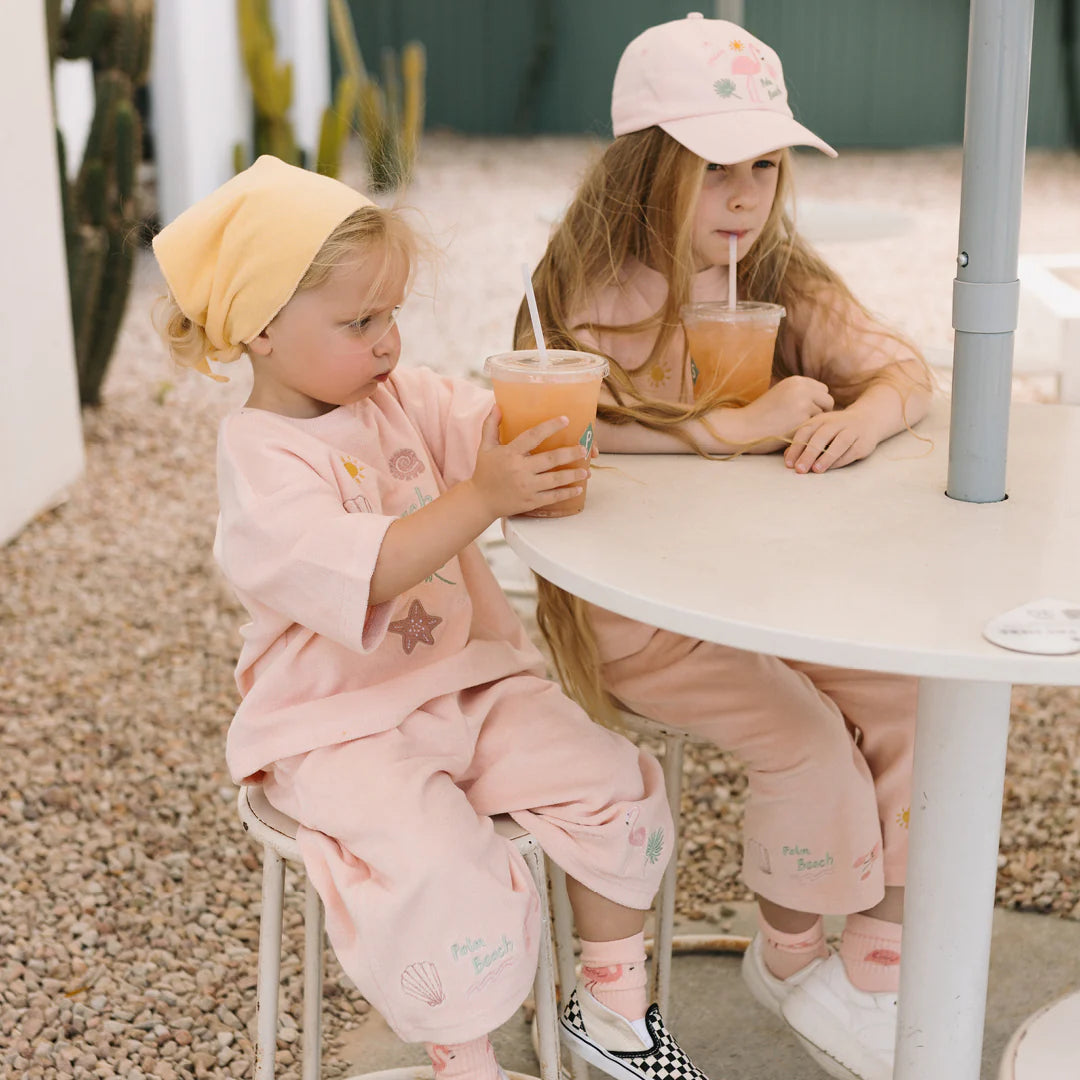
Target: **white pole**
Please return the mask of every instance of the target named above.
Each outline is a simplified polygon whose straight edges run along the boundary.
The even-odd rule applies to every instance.
[[[154,131],[158,204],[162,224],[167,224],[194,202],[213,191],[233,175],[233,147],[239,141],[250,154],[252,118],[250,93],[242,66],[235,3],[218,0],[156,0],[150,92]]]
[[[279,59],[293,64],[293,97],[289,112],[297,143],[307,156],[307,168],[315,169],[322,115],[330,99],[330,49],[328,0],[274,0],[272,7]]]
[[[1004,498],[1013,347],[1019,296],[1017,261],[1027,123],[1034,0],[971,0],[958,264],[953,297],[954,349],[951,428],[947,491],[950,497],[971,502],[996,502]]]
[[[735,23],[741,26],[744,25],[745,11],[744,0],[715,0],[714,11],[715,18],[722,19]]]
[[[910,846],[906,886],[895,1080],[979,1080],[1011,693],[1010,684],[924,678],[920,683],[910,817]]]

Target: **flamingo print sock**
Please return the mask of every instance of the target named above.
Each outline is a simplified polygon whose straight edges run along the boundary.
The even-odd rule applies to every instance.
[[[500,1072],[489,1038],[485,1036],[464,1043],[456,1044],[442,1044],[424,1043],[425,1049],[431,1059],[435,1080],[498,1080]]]
[[[758,923],[762,940],[762,958],[768,971],[778,979],[787,979],[804,968],[814,959],[828,957],[828,950],[825,940],[823,919],[819,916],[814,924],[804,932],[792,934],[781,932],[770,925],[758,909]]]
[[[898,990],[901,954],[902,925],[855,913],[847,918],[839,949],[839,953],[850,981],[857,989],[867,992],[894,992]]]
[[[646,975],[644,931],[630,937],[612,941],[594,942],[581,939],[581,978],[585,987],[600,1003],[630,1021],[641,1020],[647,1011]]]

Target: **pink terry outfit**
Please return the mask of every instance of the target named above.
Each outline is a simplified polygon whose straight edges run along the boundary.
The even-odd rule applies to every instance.
[[[795,662],[684,637],[590,606],[590,618],[599,645],[605,686],[621,703],[638,714],[693,732],[734,753],[747,769],[749,793],[744,825],[743,878],[749,887],[772,902],[794,909],[824,914],[846,914],[867,909],[882,899],[884,886],[904,884],[917,685],[916,679]],[[793,370],[833,386],[897,357],[896,345],[856,309],[850,313],[856,328],[847,330],[823,306],[789,314],[795,331],[795,354],[786,358]],[[618,361],[645,395],[673,401],[692,401],[691,370],[681,329],[661,356],[648,361],[657,330],[628,334],[579,329],[578,336]],[[658,311],[668,288],[662,275],[635,261],[623,269],[620,285],[603,290],[579,322],[612,326],[632,324]],[[727,269],[715,266],[694,277],[692,300],[724,300],[727,294]],[[737,459],[716,468],[738,468]]]
[[[369,607],[369,584],[387,528],[471,474],[492,395],[487,391],[419,369],[398,369],[369,399],[311,420],[244,408],[223,420],[219,437],[220,520],[214,554],[250,615],[236,674],[242,700],[228,734],[227,759],[234,780],[260,779],[271,803],[300,822],[298,840],[307,870],[325,905],[328,933],[344,970],[404,1040],[458,1044],[485,1034],[509,1018],[528,993],[535,971],[539,909],[533,883],[515,847],[495,835],[489,816],[509,812],[568,873],[599,894],[631,908],[648,908],[667,860],[671,824],[659,765],[626,740],[595,724],[542,674],[545,666],[474,544],[404,595]]]

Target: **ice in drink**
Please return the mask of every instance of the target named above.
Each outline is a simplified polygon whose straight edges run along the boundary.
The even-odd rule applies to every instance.
[[[741,301],[732,309],[720,301],[684,304],[681,314],[692,364],[695,400],[714,393],[745,405],[765,393],[771,385],[774,350],[779,323],[786,311],[781,305]]]
[[[602,381],[608,372],[608,363],[602,356],[566,350],[547,350],[548,364],[542,366],[537,350],[520,350],[487,358],[485,371],[491,379],[496,401],[501,411],[500,442],[506,444],[528,429],[557,416],[568,416],[569,425],[542,442],[533,453],[579,444],[591,452],[598,397]],[[526,516],[559,517],[579,513],[585,505],[585,480],[580,494],[530,512]],[[578,469],[582,463],[573,463],[560,468]]]

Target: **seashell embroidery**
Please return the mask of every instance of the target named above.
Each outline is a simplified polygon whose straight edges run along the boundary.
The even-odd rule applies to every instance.
[[[410,965],[404,969],[401,975],[401,986],[405,993],[422,1001],[433,1008],[445,1000],[445,995],[436,965],[431,962],[418,962]]]

